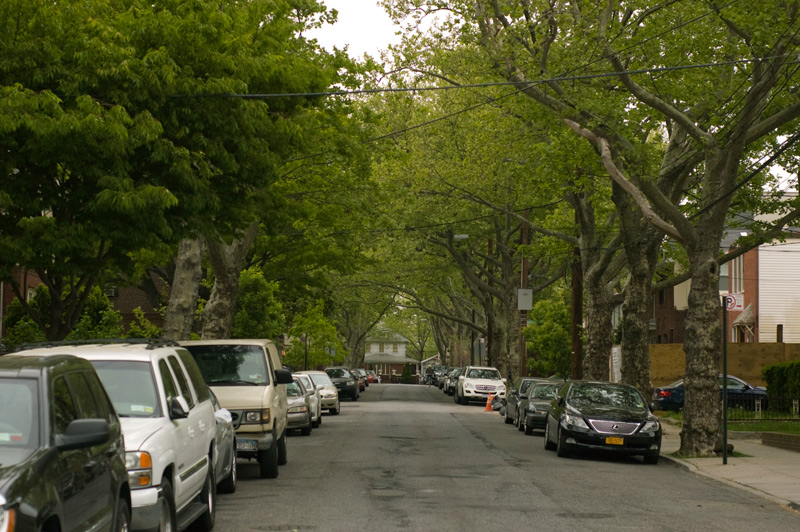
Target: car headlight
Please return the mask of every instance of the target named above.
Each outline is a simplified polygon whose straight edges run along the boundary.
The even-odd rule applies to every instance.
[[[351,386],[355,384],[355,381],[353,380],[348,380],[347,383],[347,385]]]
[[[135,451],[137,452],[126,452],[126,467],[128,471],[128,481],[130,489],[138,489],[152,486],[152,459],[148,452]]]
[[[307,406],[303,405],[304,406],[300,406],[292,407],[288,409],[288,413],[300,413],[307,412],[308,410]]]
[[[658,420],[649,420],[647,421],[646,421],[640,432],[655,432],[659,430],[659,424]]]
[[[464,386],[465,390],[466,389],[472,390],[474,387],[475,386],[471,383],[466,383]]]
[[[253,410],[248,410],[244,412],[243,419],[242,423],[251,424],[268,424],[271,418],[270,414],[270,410],[268,407],[267,409]]]
[[[505,386],[503,385],[499,385],[496,387],[496,391],[499,392],[505,392]]]
[[[562,419],[565,425],[574,427],[587,429],[589,428],[585,422],[581,417],[575,415],[569,414],[564,414],[564,417]]]

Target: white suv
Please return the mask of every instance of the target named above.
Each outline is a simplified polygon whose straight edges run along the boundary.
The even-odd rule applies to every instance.
[[[499,370],[493,367],[467,366],[455,385],[454,401],[458,404],[467,404],[471,401],[475,401],[480,400],[485,402],[491,394],[502,398],[506,397],[506,379],[501,377]]]
[[[132,509],[131,530],[183,530],[196,521],[202,531],[209,531],[215,526],[216,482],[214,477],[216,422],[209,391],[196,364],[188,351],[170,342],[132,342],[128,343],[65,345],[23,351],[25,355],[59,353],[70,354],[89,360],[94,367],[120,418],[124,438]]]

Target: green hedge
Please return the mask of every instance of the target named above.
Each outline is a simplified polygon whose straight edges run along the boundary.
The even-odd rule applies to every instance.
[[[762,375],[766,383],[771,406],[783,409],[790,407],[792,398],[796,399],[800,398],[800,360],[772,365],[766,366],[762,371]]]

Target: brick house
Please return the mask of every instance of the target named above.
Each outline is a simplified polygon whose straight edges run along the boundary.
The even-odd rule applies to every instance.
[[[397,382],[406,365],[411,365],[412,375],[417,379],[420,372],[420,361],[407,356],[407,348],[408,340],[399,334],[388,331],[380,331],[372,336],[366,338],[365,345],[364,367],[376,371],[381,377],[383,382]]]

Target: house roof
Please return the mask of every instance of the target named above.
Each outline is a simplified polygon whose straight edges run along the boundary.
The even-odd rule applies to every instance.
[[[753,309],[752,304],[749,304],[742,312],[733,322],[733,326],[751,326],[755,325],[755,313]]]
[[[409,357],[395,354],[383,353],[367,353],[364,359],[365,363],[394,364],[404,364],[409,363],[419,365],[420,361]]]
[[[386,342],[409,343],[408,339],[397,333],[391,331],[381,330],[377,330],[373,335],[366,337],[365,342]]]

